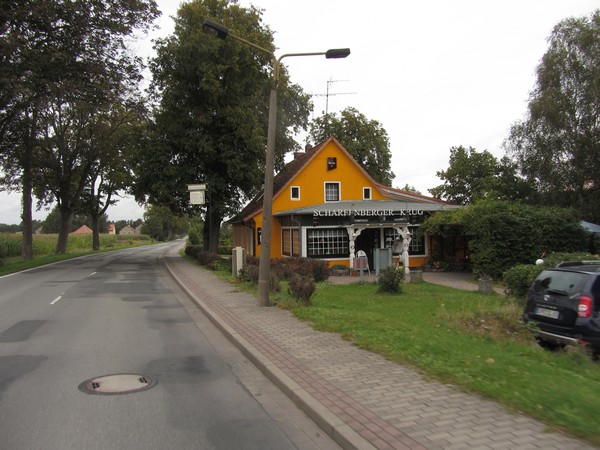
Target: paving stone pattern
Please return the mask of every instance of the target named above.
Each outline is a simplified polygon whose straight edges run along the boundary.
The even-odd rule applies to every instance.
[[[315,331],[307,324],[298,320],[290,313],[281,309],[260,307],[254,297],[219,279],[209,271],[187,261],[174,250],[165,256],[166,265],[174,277],[190,296],[242,351],[335,440],[344,448],[411,449],[555,449],[565,450],[598,448],[566,435],[548,430],[546,425],[520,414],[511,412],[499,404],[474,395],[466,394],[451,386],[425,380],[417,371],[388,361],[382,357],[356,347],[334,334]]]

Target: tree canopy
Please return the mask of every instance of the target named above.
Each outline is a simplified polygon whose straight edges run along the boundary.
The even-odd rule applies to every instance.
[[[391,186],[395,175],[391,170],[391,154],[389,140],[387,132],[378,121],[369,119],[356,109],[351,107],[344,110],[339,114],[326,114],[314,120],[310,126],[309,136],[316,142],[322,141],[334,135],[344,147],[374,180],[387,186]]]
[[[587,17],[566,19],[555,27],[549,39],[549,47],[538,66],[536,84],[530,95],[527,117],[513,125],[506,143],[507,150],[517,161],[520,171],[533,183],[541,195],[541,202],[576,208],[589,220],[600,221],[600,9]]]
[[[152,88],[157,102],[144,153],[136,156],[134,171],[137,178],[134,190],[137,200],[146,200],[155,205],[164,205],[179,213],[189,208],[186,184],[205,183],[208,187],[205,215],[208,226],[204,227],[206,249],[217,251],[219,227],[223,218],[238,211],[244,202],[257,192],[263,181],[268,119],[268,101],[271,78],[272,60],[270,55],[231,39],[221,40],[202,32],[202,22],[208,19],[234,30],[236,35],[271,51],[275,50],[272,32],[262,21],[262,12],[253,7],[243,7],[231,0],[205,0],[181,5],[176,17],[174,34],[156,43],[157,56],[151,63],[153,78]],[[310,106],[309,97],[297,86],[290,84],[284,67],[279,87],[276,162],[282,167],[285,153],[298,149],[292,135],[306,126]]]
[[[24,257],[31,257],[31,219],[32,191],[42,201],[52,199],[57,201],[63,221],[57,245],[57,253],[65,252],[70,220],[88,180],[88,175],[103,147],[98,130],[99,113],[109,111],[129,100],[136,84],[140,79],[140,61],[126,50],[126,40],[136,30],[146,28],[159,13],[154,0],[79,0],[64,2],[46,0],[5,1],[0,8],[0,162],[6,175],[2,185],[21,191],[23,197]]]
[[[449,166],[447,170],[436,171],[436,175],[445,183],[429,190],[433,197],[463,205],[469,204],[478,199],[519,200],[524,201],[530,198],[532,194],[528,182],[518,175],[516,164],[506,157],[499,161],[488,151],[479,152],[471,147],[467,148],[460,146],[450,148]]]

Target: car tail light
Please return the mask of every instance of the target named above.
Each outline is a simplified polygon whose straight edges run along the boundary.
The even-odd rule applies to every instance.
[[[592,306],[592,299],[589,297],[585,296],[581,296],[579,300],[578,311],[578,317],[583,318],[587,318],[591,316]]]

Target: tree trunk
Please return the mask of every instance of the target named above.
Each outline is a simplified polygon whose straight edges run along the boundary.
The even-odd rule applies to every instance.
[[[33,116],[31,126],[27,132],[27,136],[25,139],[25,147],[23,157],[21,162],[23,171],[22,178],[22,230],[23,235],[22,244],[22,260],[27,261],[33,259],[33,245],[32,198],[33,185],[32,176],[33,143],[35,139],[35,115]]]
[[[218,253],[218,248],[220,232],[220,228],[222,220],[222,217],[215,211],[211,211],[209,204],[207,212],[203,229],[203,250],[215,253]]]
[[[25,261],[33,259],[33,235],[32,212],[32,180],[31,173],[30,158],[25,158],[26,163],[23,167],[22,185],[22,231],[23,235],[22,244],[22,259]]]
[[[67,250],[68,238],[70,230],[71,220],[73,212],[72,210],[64,209],[60,209],[61,215],[61,221],[57,244],[56,249],[56,254],[65,254]]]
[[[209,251],[214,253],[218,253],[219,240],[220,234],[220,227],[222,219],[218,214],[213,213],[211,216],[209,226],[210,230]]]
[[[92,249],[97,252],[100,248],[99,226],[99,221],[100,217],[97,215],[93,215],[92,218],[92,226],[93,238]]]

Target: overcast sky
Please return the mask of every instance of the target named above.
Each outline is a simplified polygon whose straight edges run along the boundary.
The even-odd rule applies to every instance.
[[[277,54],[324,51],[330,48],[350,47],[352,53],[347,59],[327,60],[322,57],[303,57],[285,58],[292,81],[314,96],[315,117],[325,112],[328,81],[329,87],[328,109],[331,114],[353,106],[369,119],[378,121],[388,133],[392,155],[392,170],[395,174],[394,187],[414,186],[426,196],[429,189],[442,183],[435,172],[448,168],[449,148],[461,145],[491,152],[498,158],[504,155],[502,146],[511,125],[525,116],[529,93],[535,84],[535,70],[548,46],[547,39],[556,24],[565,18],[587,16],[600,7],[600,0],[510,0],[494,1],[468,0],[376,0],[369,2],[354,0],[243,0],[238,3],[246,6],[252,4],[264,11],[263,20],[274,31]],[[171,0],[156,0],[163,14],[160,20],[161,29],[138,44],[140,54],[151,55],[151,38],[173,32],[171,16],[175,15],[179,2]],[[0,193],[0,223],[20,223],[20,196]],[[136,219],[144,212],[130,199],[108,209],[109,220]],[[43,219],[48,212],[34,213],[35,218]]]

